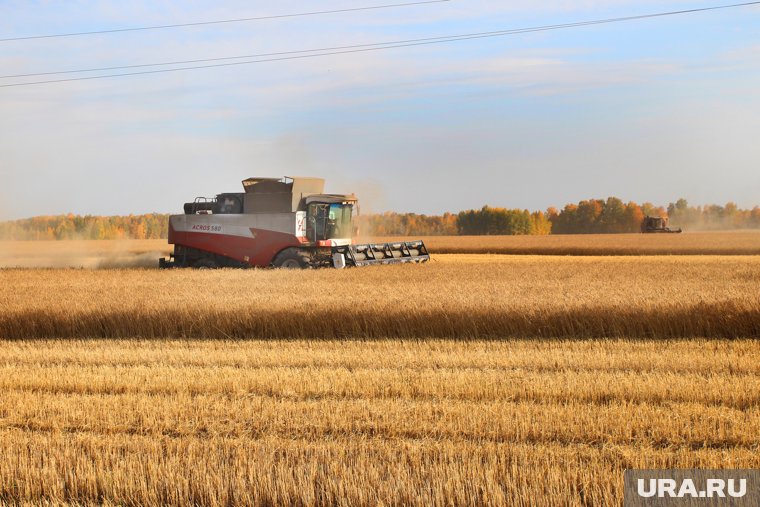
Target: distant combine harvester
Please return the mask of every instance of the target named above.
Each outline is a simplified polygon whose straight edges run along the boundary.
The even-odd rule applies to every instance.
[[[643,220],[641,226],[641,233],[682,233],[682,228],[675,229],[668,228],[668,218],[664,217],[660,217],[646,216]]]

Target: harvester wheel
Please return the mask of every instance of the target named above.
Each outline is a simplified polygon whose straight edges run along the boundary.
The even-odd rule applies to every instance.
[[[198,269],[215,269],[219,267],[216,262],[212,259],[202,259],[198,261],[197,261],[194,266]]]
[[[306,269],[312,266],[309,254],[306,251],[294,248],[288,248],[277,255],[273,262],[273,266],[277,268],[292,269]]]

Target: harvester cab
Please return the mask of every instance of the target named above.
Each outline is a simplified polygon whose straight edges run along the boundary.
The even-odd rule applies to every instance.
[[[314,243],[323,241],[351,239],[354,232],[353,211],[358,200],[353,196],[331,195],[320,195],[307,198],[306,225],[306,237]]]
[[[168,239],[175,249],[168,259],[159,259],[159,267],[263,267],[268,266],[293,268],[363,266],[373,264],[414,263],[426,262],[430,257],[422,241],[399,242],[356,245],[353,240],[358,227],[358,199],[352,194],[324,194],[324,180],[317,178],[250,178],[243,181],[243,193],[220,193],[213,198],[198,198],[184,205],[184,214],[170,216]]]

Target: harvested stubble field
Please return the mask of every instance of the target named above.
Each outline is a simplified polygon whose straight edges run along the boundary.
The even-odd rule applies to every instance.
[[[752,340],[639,341],[635,340],[511,341],[380,341],[42,340],[0,342],[0,500],[11,502],[59,502],[137,505],[577,505],[620,505],[624,468],[760,468],[760,344]]]
[[[624,468],[760,468],[760,341],[760,256],[575,257],[479,255],[437,255],[431,264],[342,270],[294,271],[270,270],[0,269],[0,503],[167,505],[620,505]],[[134,251],[138,256],[153,249],[145,244]]]
[[[69,268],[67,267],[94,269],[132,268],[144,268],[157,267],[157,258],[168,255],[171,249],[166,240],[72,240],[70,241],[0,241],[0,268],[18,267],[27,268]]]

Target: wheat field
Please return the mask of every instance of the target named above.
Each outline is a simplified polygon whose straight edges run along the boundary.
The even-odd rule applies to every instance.
[[[760,230],[745,231],[691,232],[680,234],[614,234],[523,236],[455,236],[403,237],[360,237],[356,242],[382,242],[415,239],[422,239],[433,254],[487,254],[534,255],[614,255],[618,256],[673,255],[760,255]],[[0,267],[49,268],[80,267],[94,269],[157,267],[157,258],[169,254],[171,247],[165,240],[83,240],[79,241],[0,241]]]
[[[474,339],[515,337],[727,338],[760,337],[760,256],[568,257],[481,255],[437,255],[431,263],[339,270],[176,270],[134,269],[96,270],[0,269],[0,337],[8,339],[63,338],[158,338],[175,337],[227,339],[434,338]]]
[[[63,503],[133,505],[620,505],[624,468],[757,468],[760,464],[760,346],[755,340],[694,340],[660,342],[629,340],[516,341],[386,340],[377,341],[229,340],[41,340],[0,342],[0,500],[12,503]]]
[[[760,468],[760,256],[640,256],[434,255],[432,263],[339,270],[163,270],[141,268],[129,259],[153,254],[154,244],[142,243],[86,249],[96,269],[0,268],[0,504],[21,505],[540,505],[621,505],[624,468]]]
[[[481,253],[523,255],[573,255],[577,256],[624,255],[760,255],[760,230],[737,231],[686,232],[681,234],[596,234],[525,236],[433,236],[421,237],[431,252],[445,254],[476,254]],[[401,237],[368,239],[381,241],[406,239]]]

